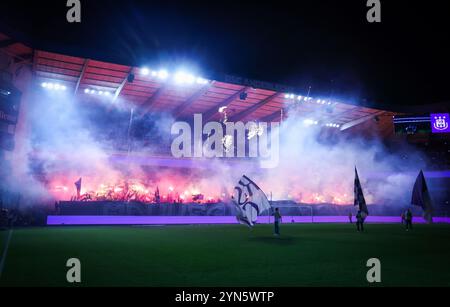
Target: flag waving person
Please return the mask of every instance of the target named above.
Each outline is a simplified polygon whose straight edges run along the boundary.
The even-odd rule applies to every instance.
[[[260,189],[258,185],[247,176],[243,175],[234,189],[232,199],[236,207],[236,217],[238,222],[246,225],[252,228],[257,221],[258,215],[260,215],[267,210],[271,208],[270,204],[264,192]]]
[[[365,219],[368,215],[369,214],[366,202],[364,196],[362,188],[356,167],[355,168],[354,193],[354,206],[358,206],[358,212],[356,216],[356,221],[357,231],[362,231],[364,230],[363,226]]]
[[[424,218],[428,223],[432,223],[433,205],[424,175],[422,169],[417,176],[413,189],[411,204],[415,206],[418,206],[422,208]]]

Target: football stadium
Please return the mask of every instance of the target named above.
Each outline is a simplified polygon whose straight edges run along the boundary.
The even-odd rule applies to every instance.
[[[449,102],[436,102],[412,106],[380,104],[340,97],[329,91],[318,91],[310,85],[293,86],[235,75],[193,70],[183,66],[139,63],[131,66],[102,59],[41,49],[6,33],[0,33],[0,171],[1,245],[0,286],[140,286],[163,287],[270,287],[327,286],[450,286],[450,151]]]

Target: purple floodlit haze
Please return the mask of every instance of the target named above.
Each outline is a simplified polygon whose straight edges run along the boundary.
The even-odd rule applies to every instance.
[[[171,225],[194,224],[237,224],[236,218],[232,216],[48,216],[47,221],[47,225]],[[284,216],[284,223],[338,223],[349,223],[348,216]],[[401,223],[400,217],[392,216],[369,216],[366,220],[367,223]],[[446,217],[434,217],[433,220],[436,223],[450,223],[450,218]],[[273,219],[266,216],[261,216],[257,223],[266,224],[274,221]],[[422,217],[415,217],[412,222],[421,224],[426,223]]]

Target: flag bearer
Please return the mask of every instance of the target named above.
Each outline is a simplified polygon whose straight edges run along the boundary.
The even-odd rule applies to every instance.
[[[364,224],[364,218],[362,213],[359,209],[356,215],[356,224],[358,233],[360,231],[364,231],[363,222]]]
[[[282,220],[282,217],[279,211],[279,208],[276,208],[274,214],[274,235],[278,236],[280,235],[279,228],[279,224]]]
[[[407,230],[412,229],[412,213],[410,209],[407,209],[406,214],[405,212],[405,217],[406,231],[409,231]]]

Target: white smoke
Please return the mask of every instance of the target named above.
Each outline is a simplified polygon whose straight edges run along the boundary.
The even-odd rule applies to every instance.
[[[148,184],[151,192],[158,186],[163,191],[173,184],[180,194],[186,190],[198,192],[215,197],[221,196],[224,190],[231,191],[243,173],[254,179],[267,194],[272,193],[274,200],[287,199],[309,203],[326,203],[347,204],[352,202],[354,169],[357,166],[367,203],[406,205],[414,178],[405,172],[415,172],[424,167],[424,159],[418,154],[411,153],[407,161],[389,152],[380,140],[361,137],[346,137],[344,133],[337,132],[332,143],[323,139],[323,129],[322,125],[305,125],[303,116],[293,113],[283,122],[280,130],[279,165],[272,169],[261,169],[257,160],[249,161],[230,158],[194,159],[190,170],[175,168],[142,167],[137,163],[116,164],[110,161],[112,139],[99,136],[102,130],[114,131],[112,141],[128,143],[129,109],[119,102],[111,106],[111,101],[105,100],[106,110],[95,107],[96,101],[74,101],[70,94],[37,92],[28,106],[27,114],[22,120],[29,122],[28,129],[11,161],[13,170],[9,185],[30,199],[38,201],[49,198],[56,186],[62,186],[68,189],[61,197],[69,198],[74,192],[73,184],[79,177],[83,177],[83,185],[93,189],[101,184],[113,184],[131,179],[138,179]],[[169,154],[171,142],[170,128],[174,120],[170,115],[155,115],[147,120],[153,121],[151,128],[141,124],[131,128],[142,130],[143,139],[134,138],[131,147],[133,155],[158,155],[163,151]],[[321,114],[309,114],[320,121]],[[114,118],[112,114],[119,114],[120,120]],[[386,176],[373,176],[382,173]]]

